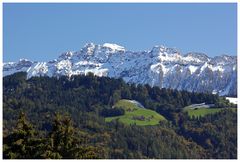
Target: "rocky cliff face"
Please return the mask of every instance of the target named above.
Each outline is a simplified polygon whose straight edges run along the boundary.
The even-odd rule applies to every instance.
[[[26,71],[28,78],[35,76],[55,76],[68,75],[66,76],[85,74],[91,72],[98,76],[107,76],[117,78],[122,78],[127,82],[142,84],[148,84],[152,86],[158,86],[162,88],[168,88],[198,92],[204,92],[217,93],[220,95],[232,96],[237,94],[237,57],[224,55],[211,58],[202,53],[190,53],[182,55],[176,50],[172,48],[167,48],[163,46],[155,46],[149,51],[145,51],[137,52],[129,51],[119,45],[106,43],[102,45],[97,45],[90,43],[84,46],[80,51],[74,52],[67,52],[60,55],[57,59],[47,62],[33,62],[22,58],[19,62],[12,62],[4,63],[3,68],[3,74],[4,76],[12,74],[16,72]]]

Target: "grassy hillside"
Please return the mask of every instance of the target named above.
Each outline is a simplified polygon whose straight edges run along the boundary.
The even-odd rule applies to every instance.
[[[201,117],[209,114],[213,114],[221,111],[226,110],[226,108],[199,108],[195,109],[187,108],[189,109],[184,109],[184,111],[188,111],[187,112],[190,117]],[[227,108],[232,110],[234,111],[238,110],[235,108]]]
[[[106,120],[104,121],[109,122],[115,119],[119,119],[119,121],[123,123],[128,125],[133,124],[145,126],[148,125],[156,125],[160,122],[158,121],[166,120],[163,116],[154,111],[147,109],[139,107],[135,104],[130,102],[129,100],[120,100],[113,106],[122,108],[125,110],[125,114],[121,116],[112,117],[108,117],[104,119]]]

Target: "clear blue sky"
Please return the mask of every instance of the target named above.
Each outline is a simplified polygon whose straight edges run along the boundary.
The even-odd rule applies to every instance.
[[[16,61],[22,58],[39,61],[46,61],[57,58],[62,52],[69,51],[76,51],[82,48],[88,42],[92,42],[98,44],[102,44],[106,42],[119,44],[130,50],[138,51],[143,50],[149,50],[155,45],[164,45],[168,47],[175,47],[183,53],[194,51],[207,53],[211,57],[222,54],[237,55],[237,4],[209,4],[168,4],[164,3],[154,4],[68,4],[18,4],[4,3],[3,8],[3,61]]]

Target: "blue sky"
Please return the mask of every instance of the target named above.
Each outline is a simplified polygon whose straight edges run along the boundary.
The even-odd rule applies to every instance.
[[[81,3],[75,4],[36,4],[28,4],[24,3],[20,4],[3,3],[3,61],[16,61],[22,58],[39,61],[46,61],[57,58],[62,52],[69,51],[76,51],[82,48],[86,43],[91,42],[98,44],[102,44],[106,42],[119,44],[123,46],[128,50],[140,51],[141,50],[149,50],[155,45],[164,45],[168,47],[174,47],[178,49],[183,53],[192,52],[192,51],[205,53],[212,57],[218,55],[224,54],[237,55],[237,4],[215,4],[208,3],[206,4],[188,4],[184,3],[180,4],[168,4],[164,3],[152,4],[85,4]]]

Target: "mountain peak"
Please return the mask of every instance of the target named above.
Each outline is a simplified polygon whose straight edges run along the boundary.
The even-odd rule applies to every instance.
[[[118,52],[125,52],[125,48],[119,45],[112,43],[105,43],[102,45],[97,45],[93,43],[87,43],[82,50],[84,52],[85,52],[90,55],[94,53],[96,51],[101,51],[105,52],[107,49],[107,51],[112,53],[113,51],[113,53]]]
[[[58,59],[47,62],[33,62],[23,59],[15,63],[4,63],[3,68],[3,74],[4,76],[12,74],[16,72],[25,71],[28,73],[28,78],[35,76],[41,76],[45,75],[50,76],[57,76],[66,75],[68,76],[84,74],[91,72],[95,75],[100,76],[106,76],[118,78],[123,78],[127,83],[148,84],[152,86],[158,86],[162,88],[168,88],[191,91],[202,92],[209,92],[216,91],[220,93],[225,92],[221,95],[231,94],[236,94],[236,76],[237,70],[236,66],[238,58],[225,55],[212,58],[208,57],[206,54],[193,52],[183,55],[175,48],[169,48],[162,45],[154,46],[151,51],[138,52],[130,51],[125,51],[125,48],[119,45],[110,43],[105,43],[101,45],[97,45],[93,43],[87,43],[80,51],[74,52],[66,52],[60,55]]]
[[[95,47],[95,44],[91,42],[87,43],[84,45],[84,48]]]
[[[68,59],[72,57],[73,53],[74,52],[69,51],[69,52],[62,53],[59,57],[59,58],[64,59]]]
[[[101,46],[107,48],[108,48],[115,52],[116,51],[121,51],[125,52],[125,48],[119,45],[110,43],[105,43]]]
[[[22,58],[18,60],[20,61],[18,62],[23,62],[21,63],[28,62],[32,62],[30,60],[23,58]]]

